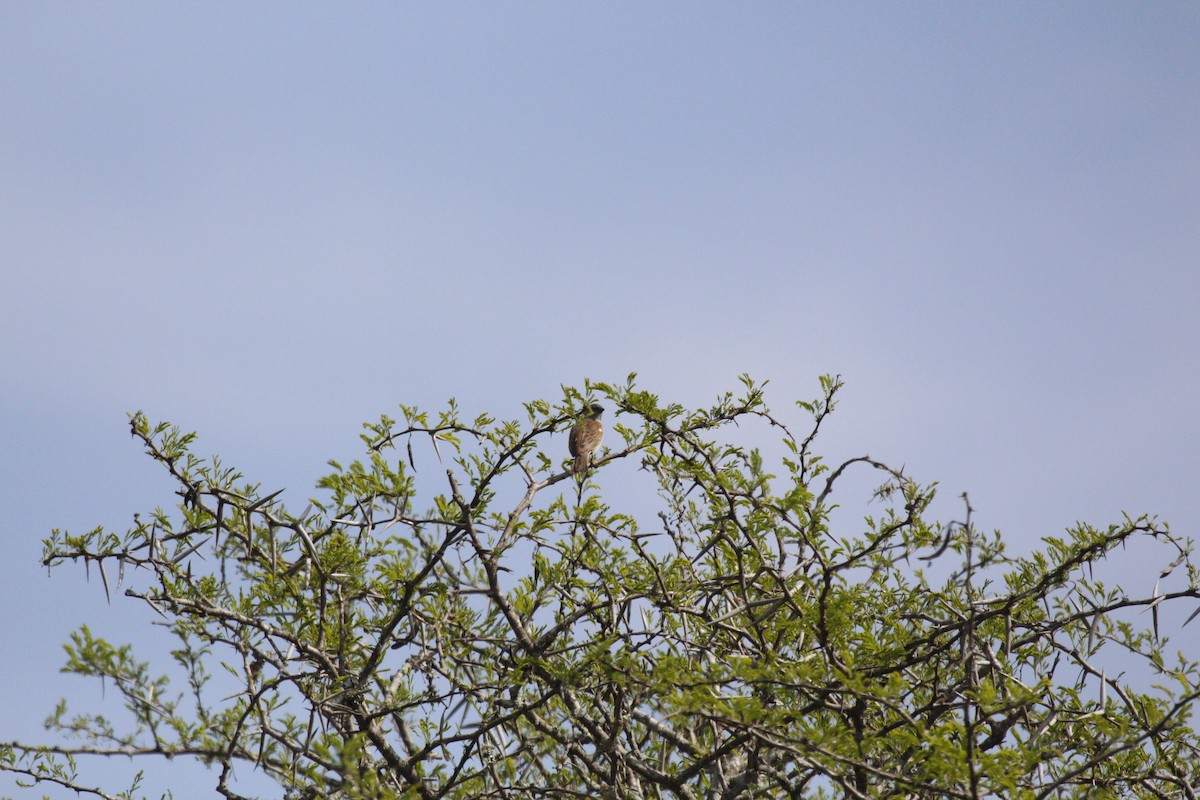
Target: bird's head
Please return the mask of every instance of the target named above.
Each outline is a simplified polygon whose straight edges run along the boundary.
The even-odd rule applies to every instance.
[[[597,403],[593,403],[588,406],[587,412],[585,416],[592,419],[598,419],[604,411],[604,407]]]

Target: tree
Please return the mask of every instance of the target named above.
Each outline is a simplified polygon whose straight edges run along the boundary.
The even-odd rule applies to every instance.
[[[217,793],[237,799],[245,773],[269,775],[285,798],[771,798],[1196,797],[1200,741],[1188,722],[1200,689],[1200,663],[1168,654],[1159,630],[1159,610],[1200,598],[1190,546],[1152,518],[1127,518],[1102,530],[1081,524],[1027,557],[1009,556],[999,535],[976,531],[965,495],[962,520],[941,524],[925,518],[935,490],[866,455],[828,466],[812,448],[842,384],[826,376],[818,399],[796,404],[812,419],[800,437],[766,407],[761,386],[743,378],[745,392],[688,412],[628,383],[565,389],[560,403],[530,402],[523,421],[463,420],[453,402],[435,419],[413,407],[365,427],[366,456],[319,480],[320,495],[298,514],[221,462],[192,455],[193,435],[133,414],[132,433],[178,483],[178,510],[138,517],[127,533],[52,534],[45,544],[45,563],[79,561],[98,569],[106,591],[121,590],[159,612],[177,641],[175,678],[82,628],[71,637],[66,669],[114,685],[136,724],[120,733],[101,716],[70,716],[61,704],[50,728],[85,737],[73,745],[0,744],[0,767],[31,782],[56,783],[95,797],[120,797],[82,782],[75,760],[86,755],[189,755],[212,767]],[[1093,570],[1117,547],[1164,552],[1161,580],[1178,587],[1137,598],[1097,580]],[[593,399],[615,410],[607,445],[583,474],[571,474],[563,434]],[[878,513],[847,531],[834,501],[848,474],[860,469],[878,475]],[[755,423],[778,435],[784,455],[770,468],[761,452],[728,440]],[[623,462],[657,490],[657,497],[599,493]]]

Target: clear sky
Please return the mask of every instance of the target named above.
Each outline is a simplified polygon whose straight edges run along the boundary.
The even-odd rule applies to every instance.
[[[200,432],[200,454],[218,453],[256,480],[306,496],[328,459],[357,453],[359,424],[406,403],[436,408],[453,395],[468,412],[518,416],[522,400],[555,396],[560,384],[622,379],[631,371],[662,398],[697,405],[737,386],[739,372],[770,380],[769,397],[779,409],[816,393],[819,373],[840,373],[848,385],[823,447],[830,459],[868,453],[943,486],[942,519],[957,515],[956,495],[969,490],[978,522],[1023,549],[1081,519],[1104,526],[1124,512],[1157,514],[1194,536],[1200,519],[1200,5],[1193,3],[822,3],[288,4],[10,3],[0,8],[0,528],[7,557],[0,561],[0,738],[34,738],[59,695],[104,710],[97,686],[58,674],[65,637],[82,621],[115,638],[136,637],[128,602],[105,605],[100,582],[82,583],[81,568],[39,569],[40,539],[52,529],[125,528],[134,512],[172,504],[171,487],[128,439],[125,414],[138,409]]]

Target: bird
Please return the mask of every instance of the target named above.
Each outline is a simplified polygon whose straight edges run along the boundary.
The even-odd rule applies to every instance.
[[[594,403],[588,406],[583,416],[572,426],[569,437],[569,452],[574,458],[573,473],[579,473],[584,471],[588,468],[591,457],[600,446],[603,439],[604,429],[599,419],[605,409],[601,405]]]

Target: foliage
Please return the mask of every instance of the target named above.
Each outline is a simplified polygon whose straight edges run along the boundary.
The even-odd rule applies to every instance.
[[[138,785],[112,795],[81,780],[76,760],[84,755],[189,755],[211,766],[217,792],[232,799],[244,790],[234,772],[266,774],[287,798],[571,798],[1196,797],[1200,742],[1188,723],[1200,686],[1200,664],[1168,654],[1158,630],[1159,609],[1200,597],[1189,545],[1151,518],[1126,519],[1103,530],[1081,525],[1027,557],[1007,555],[999,536],[976,531],[967,502],[963,521],[943,524],[926,519],[934,490],[867,456],[828,466],[811,448],[841,384],[823,377],[820,398],[797,405],[812,421],[801,438],[767,410],[760,386],[744,378],[744,392],[691,412],[639,389],[629,382],[566,388],[560,403],[530,402],[523,421],[463,420],[454,403],[435,418],[414,408],[365,427],[366,456],[319,480],[322,495],[297,514],[220,462],[192,455],[193,435],[134,414],[131,432],[179,484],[178,510],[136,517],[128,533],[53,534],[45,544],[45,562],[81,561],[100,572],[106,592],[122,590],[160,613],[176,644],[170,673],[81,628],[67,646],[67,670],[115,685],[134,724],[124,732],[101,716],[71,716],[61,704],[48,726],[82,741],[66,747],[0,743],[0,769],[97,797],[137,797]],[[1120,547],[1166,549],[1163,575],[1183,587],[1135,598],[1094,578],[1094,566]],[[616,409],[607,444],[588,475],[571,475],[563,435],[582,408],[599,397]],[[846,531],[834,498],[847,473],[863,470],[877,474],[879,514]],[[778,434],[785,455],[770,469],[760,451],[728,441],[754,423]],[[1124,674],[1149,676],[1155,684],[1141,691]],[[624,489],[600,494],[608,474]],[[656,484],[658,498],[627,489]]]

